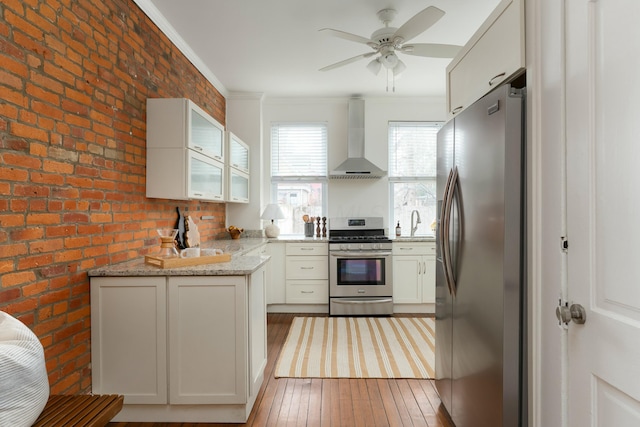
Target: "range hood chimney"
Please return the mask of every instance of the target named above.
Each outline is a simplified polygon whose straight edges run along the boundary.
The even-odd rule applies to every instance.
[[[351,98],[349,102],[348,143],[348,158],[330,173],[330,178],[335,179],[378,179],[386,175],[387,172],[382,170],[364,157],[365,152],[364,127],[364,100],[359,98]]]

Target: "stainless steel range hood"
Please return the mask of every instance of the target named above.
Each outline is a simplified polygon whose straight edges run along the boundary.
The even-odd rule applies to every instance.
[[[364,100],[357,98],[351,98],[349,102],[348,144],[348,158],[330,173],[330,178],[335,179],[379,179],[388,173],[381,169],[364,157],[365,152],[364,127]]]

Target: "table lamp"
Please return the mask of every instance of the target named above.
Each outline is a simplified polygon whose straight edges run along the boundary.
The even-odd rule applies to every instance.
[[[280,229],[274,221],[285,218],[284,214],[280,207],[276,204],[271,203],[267,205],[261,216],[261,219],[269,220],[269,218],[272,222],[265,227],[265,233],[266,237],[271,238],[278,237],[280,233]]]

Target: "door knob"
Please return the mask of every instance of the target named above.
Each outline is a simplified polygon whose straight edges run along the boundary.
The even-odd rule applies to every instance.
[[[569,307],[566,305],[561,305],[556,308],[556,316],[560,323],[568,324],[572,320],[577,324],[584,324],[586,321],[586,311],[582,305],[578,304],[573,304]]]

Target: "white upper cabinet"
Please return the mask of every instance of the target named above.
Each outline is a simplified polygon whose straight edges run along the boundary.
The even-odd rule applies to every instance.
[[[229,158],[228,163],[229,166],[247,174],[249,173],[249,146],[231,132],[227,132],[228,150],[228,154]]]
[[[227,201],[239,203],[249,203],[249,146],[238,137],[230,131],[226,132],[228,182]]]
[[[147,100],[147,162],[146,193],[147,197],[182,200],[195,199],[206,201],[224,201],[225,195],[226,172],[224,162],[225,156],[224,127],[189,99],[181,98],[155,98]]]
[[[503,0],[492,13],[461,51],[451,62],[447,68],[447,109],[449,118],[460,112],[502,83],[512,80],[516,76],[525,68],[525,28],[523,0]]]
[[[196,105],[188,99],[187,101],[189,105],[187,109],[188,118],[190,125],[186,130],[190,133],[187,139],[189,148],[193,149],[222,162],[224,161],[224,127]]]

